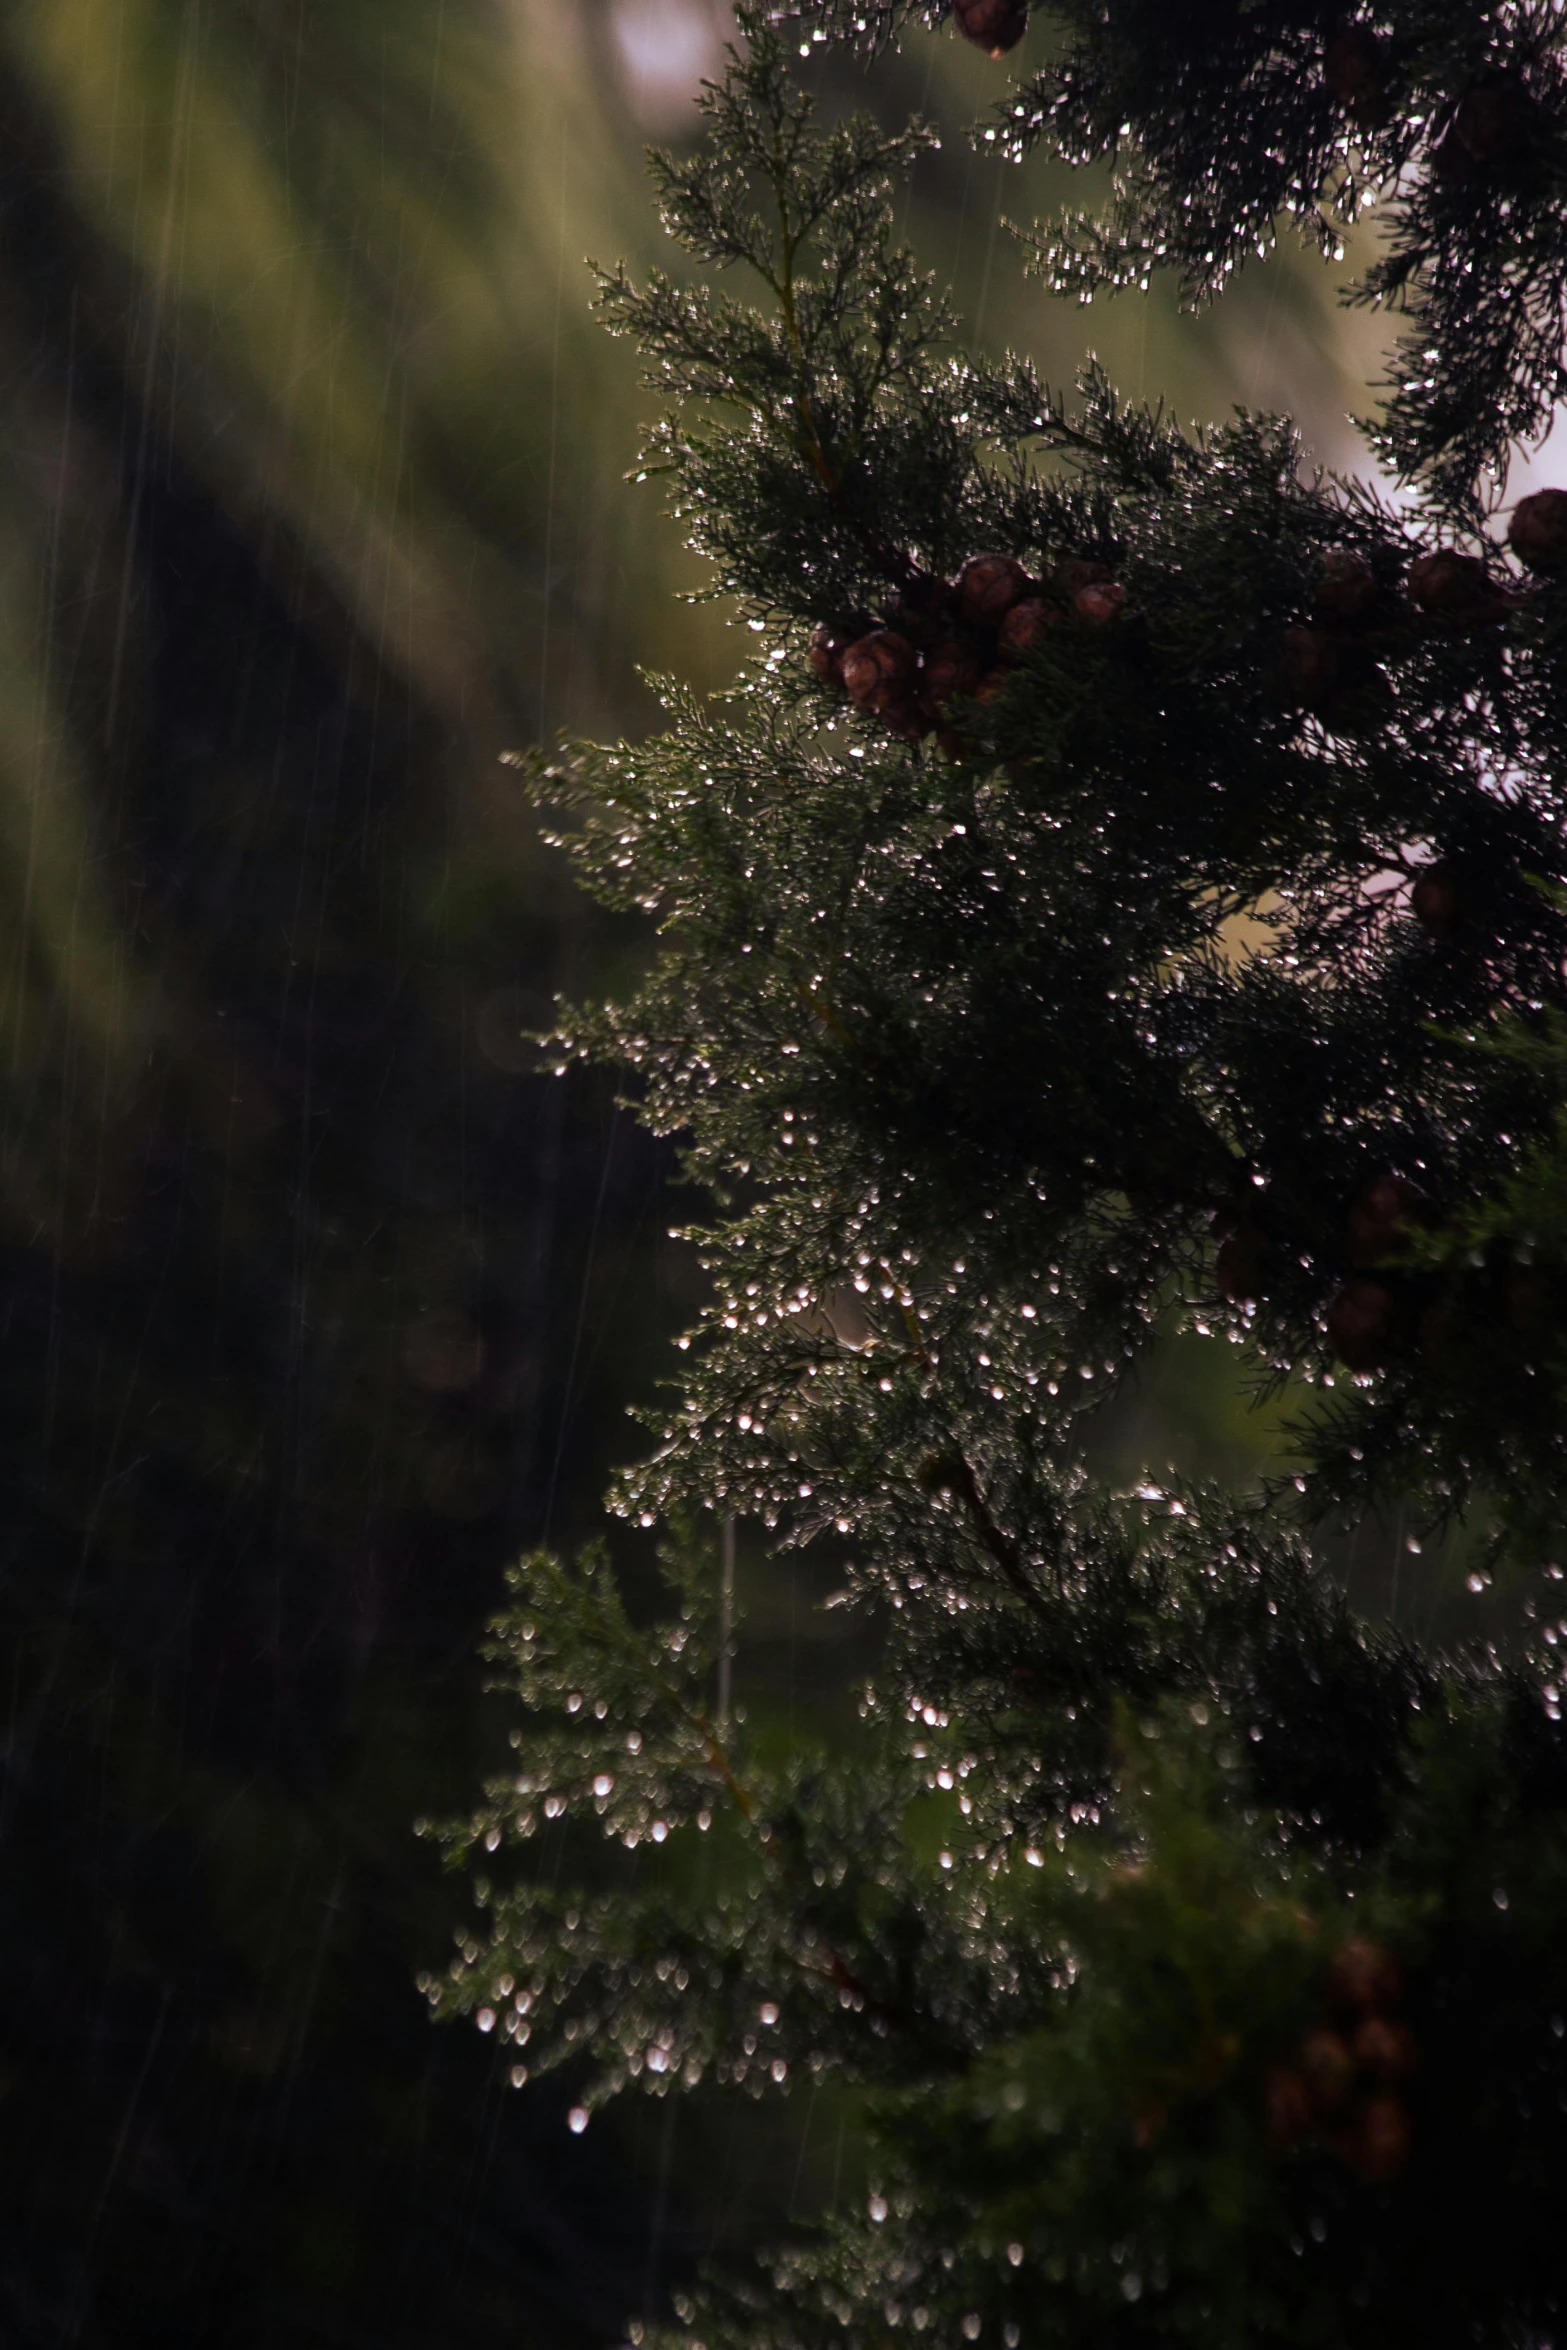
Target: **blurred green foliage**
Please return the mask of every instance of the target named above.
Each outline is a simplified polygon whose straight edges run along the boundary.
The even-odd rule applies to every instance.
[[[582,1513],[601,1475],[618,1381],[660,1314],[654,1160],[617,1134],[606,1089],[549,1087],[522,1035],[593,947],[520,818],[499,748],[566,717],[634,716],[638,614],[669,609],[670,563],[620,490],[630,399],[573,293],[580,244],[636,237],[634,144],[605,93],[597,32],[502,8],[112,5],[15,8],[0,29],[0,328],[10,399],[0,496],[0,877],[9,946],[0,987],[7,1518],[0,1600],[8,1660],[5,2180],[14,2222],[0,2305],[17,2341],[436,2340],[511,2331],[523,2307],[546,2338],[594,2324],[607,2276],[641,2273],[636,2212],[537,2152],[545,2115],[521,2115],[501,2142],[479,2070],[430,2037],[408,1986],[441,1920],[408,1842],[408,1818],[472,1738],[473,1635],[519,1533]]]

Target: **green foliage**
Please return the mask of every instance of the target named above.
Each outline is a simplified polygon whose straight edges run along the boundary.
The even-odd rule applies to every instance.
[[[985,136],[1017,155],[1042,144],[1072,166],[1109,165],[1111,197],[1102,211],[1072,214],[1036,239],[1038,262],[1054,290],[1087,298],[1098,288],[1147,284],[1153,270],[1175,267],[1191,300],[1213,296],[1252,252],[1266,252],[1284,215],[1326,256],[1341,258],[1344,236],[1374,203],[1392,215],[1384,251],[1349,297],[1409,315],[1375,440],[1386,463],[1424,484],[1456,520],[1475,520],[1481,475],[1504,479],[1511,443],[1541,433],[1567,383],[1561,360],[1567,268],[1560,193],[1567,162],[1560,13],[1543,0],[1497,12],[1458,0],[1395,0],[1353,20],[1317,0],[1165,6],[1161,0],[1050,0],[1035,13],[1053,36],[1050,62],[1008,93]],[[918,0],[817,0],[799,13],[842,36],[878,44],[909,18],[939,21],[949,10]]]
[[[1314,2343],[1548,2339],[1560,2300],[1567,1784],[1555,1600],[1563,1462],[1563,653],[1567,544],[1526,571],[1482,531],[1478,473],[1555,391],[1541,348],[1561,225],[1543,116],[1560,40],[1543,16],[1477,32],[1437,5],[1376,31],[1372,178],[1398,170],[1432,135],[1432,95],[1517,71],[1531,130],[1502,182],[1444,167],[1401,190],[1391,245],[1442,369],[1468,371],[1464,430],[1418,385],[1384,427],[1408,501],[1309,474],[1289,425],[1245,413],[1206,433],[1126,405],[1094,369],[1068,402],[1019,360],[968,362],[894,235],[887,182],[917,151],[857,119],[817,131],[773,30],[751,19],[694,159],[659,167],[668,227],[702,262],[751,272],[760,305],[606,279],[611,323],[640,337],[674,408],[647,457],[761,641],[742,680],[712,704],[671,686],[659,739],[532,763],[531,783],[590,892],[658,923],[654,967],[628,1000],[566,1014],[560,1051],[619,1063],[717,1205],[698,1238],[715,1292],[620,1508],[674,1526],[675,1621],[633,1629],[603,1562],[532,1561],[497,1632],[524,1770],[445,1840],[459,1863],[550,1823],[555,1845],[497,1891],[429,1997],[580,2071],[588,2104],[624,2086],[842,2079],[869,2097],[880,2182],[863,2217],[834,2212],[759,2285],[718,2282],[687,2313],[705,2345],[957,2341]],[[1079,283],[1142,268],[1155,242],[1206,288],[1285,206],[1357,205],[1322,12],[1095,9],[1009,120],[1084,159],[1135,146],[1117,223],[1077,245]],[[805,1756],[717,1718],[721,1597],[689,1531],[707,1510],[831,1548],[880,1645],[852,1745]],[[1098,1492],[1081,1469],[1090,1415],[1172,1323],[1239,1347],[1260,1392],[1315,1387],[1294,1476],[1259,1495],[1206,1492],[1161,1471],[1128,1494]],[[1313,1521],[1398,1494],[1429,1522],[1489,1514],[1532,1594],[1513,1649],[1436,1654],[1355,1617],[1307,1538]],[[1470,164],[1485,109],[1452,118]]]
[[[953,2084],[914,2083],[881,2107],[886,2165],[866,2210],[778,2264],[770,2294],[724,2291],[700,2312],[704,2340],[802,2345],[896,2339],[1372,2343],[1492,2337],[1498,2297],[1548,2307],[1559,2277],[1548,2163],[1562,2160],[1560,1980],[1546,1953],[1567,1890],[1559,1815],[1522,1821],[1492,1761],[1496,1725],[1484,1708],[1440,1722],[1423,1741],[1393,1865],[1335,1892],[1234,1807],[1234,1756],[1215,1755],[1187,1718],[1167,1714],[1128,1735],[1120,1814],[1136,1850],[1050,1859],[1014,1893],[1008,1924],[1059,1951],[1071,1984],[1016,2036],[998,2036]],[[1409,2066],[1414,2154],[1389,2177],[1380,2141],[1389,2092],[1363,2058],[1326,2118],[1294,2135],[1285,2125],[1289,2084],[1328,2041]],[[1387,1968],[1386,2014],[1357,2009],[1351,1987],[1368,1962]],[[1529,1904],[1533,1926],[1509,1930],[1513,1904]],[[1499,1969],[1509,1969],[1505,2021],[1495,1999]]]
[[[1484,1657],[1435,1667],[1354,1625],[1296,1548],[1255,1532],[1246,1553],[1195,1495],[1106,1521],[1101,1505],[1062,1522],[1063,1547],[1095,1564],[1058,1597],[1059,1620],[1008,1632],[1004,1597],[981,1587],[943,1628],[911,1609],[908,1636],[867,1702],[875,1748],[849,1756],[777,1754],[715,1716],[711,1562],[672,1553],[677,1614],[636,1630],[602,1561],[527,1561],[492,1652],[525,1712],[514,1740],[525,1768],[447,1840],[454,1861],[479,1860],[481,1912],[429,1997],[440,2011],[472,2013],[528,2066],[571,2063],[587,2108],[633,2082],[659,2095],[708,2080],[771,2095],[831,2073],[871,2092],[877,2167],[868,2209],[778,2260],[770,2289],[722,2284],[700,2310],[703,2340],[800,2345],[931,2331],[935,2339],[1043,2339],[1416,2340],[1454,2306],[1485,2320],[1499,2287],[1544,2306],[1556,2282],[1555,2196],[1567,2079],[1557,1947],[1567,1924],[1567,1782],[1534,1675]],[[497,1891],[489,1853],[548,1837],[524,1879]],[[1347,2075],[1307,2104],[1324,2046]],[[1367,1998],[1353,1972],[1369,1951],[1390,1980]]]
[[[1287,427],[1251,416],[1197,437],[1122,404],[1096,374],[1074,413],[1019,361],[977,366],[934,353],[919,322],[895,371],[869,330],[891,287],[914,286],[878,195],[889,149],[863,122],[813,142],[766,41],[733,70],[704,207],[683,195],[670,218],[697,253],[747,258],[779,303],[826,192],[852,186],[857,269],[822,263],[806,338],[657,285],[643,298],[614,283],[614,315],[652,340],[664,382],[696,404],[657,444],[698,541],[761,626],[814,618],[849,638],[882,619],[915,631],[913,607],[964,554],[1001,545],[1047,580],[1066,562],[1112,568],[1126,601],[1110,627],[1083,620],[1065,600],[994,698],[953,709],[949,734],[909,749],[812,680],[786,627],[726,708],[672,696],[673,733],[542,773],[544,795],[582,813],[568,847],[597,895],[656,914],[671,943],[636,1003],[580,1016],[571,1044],[639,1071],[651,1124],[685,1137],[699,1179],[766,1186],[756,1210],[708,1239],[725,1294],[671,1446],[698,1459],[661,1465],[650,1498],[708,1495],[717,1456],[729,1491],[782,1511],[833,1409],[790,1401],[805,1376],[824,1398],[882,1381],[800,1318],[835,1285],[860,1284],[893,1388],[958,1394],[1011,1407],[1042,1380],[1058,1427],[1133,1355],[1175,1286],[1254,1351],[1262,1377],[1332,1374],[1328,1318],[1356,1264],[1345,1208],[1383,1169],[1398,1169],[1444,1211],[1496,1181],[1555,1118],[1555,1082],[1454,1041],[1559,994],[1563,915],[1527,876],[1561,880],[1562,587],[1451,622],[1402,593],[1423,531],[1361,491],[1307,478]],[[1394,1375],[1318,1425],[1324,1498],[1398,1481],[1437,1516],[1463,1506],[1476,1479],[1559,1469],[1560,1417],[1550,1382],[1510,1380],[1507,1418],[1458,1412],[1441,1364],[1413,1342],[1435,1299],[1415,1277],[1394,1298]],[[1206,1219],[1244,1226],[1270,1265],[1265,1300],[1214,1298],[1199,1249]],[[1435,940],[1411,902],[1431,861],[1462,877],[1464,935]],[[1335,638],[1317,614],[1325,562],[1365,566],[1366,611]],[[763,168],[796,172],[809,195],[774,240],[746,206]],[[1331,664],[1331,692],[1291,685],[1302,650]],[[739,426],[701,420],[721,381]],[[953,1359],[979,1323],[982,1380]],[[1235,950],[1237,917],[1266,938],[1267,952]]]

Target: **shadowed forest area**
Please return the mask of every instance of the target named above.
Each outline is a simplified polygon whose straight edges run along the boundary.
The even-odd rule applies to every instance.
[[[13,2345],[582,2343],[601,2339],[709,2247],[832,2170],[833,2132],[673,2151],[660,2119],[568,2139],[554,2087],[510,2096],[473,2035],[432,2027],[413,1977],[449,1943],[454,1900],[411,1822],[460,1807],[492,1748],[477,1641],[521,1547],[582,1538],[699,1289],[666,1156],[619,1114],[604,1079],[552,1080],[531,1042],[558,991],[593,994],[646,945],[574,896],[500,756],[562,728],[638,732],[655,710],[639,664],[717,686],[740,657],[720,610],[676,600],[701,580],[651,491],[626,484],[647,405],[631,355],[592,323],[584,254],[644,264],[660,243],[640,160],[644,139],[685,137],[689,86],[716,63],[717,19],[697,6],[632,0],[14,0],[0,27],[0,359],[8,392],[0,479],[0,1150],[3,1154],[4,2009],[0,2085],[6,2224],[0,2335]],[[1166,385],[1189,413],[1289,401],[1332,459],[1375,350],[1286,259],[1198,324],[1159,299],[1093,315],[1095,345],[1130,394]],[[906,227],[982,340],[1022,340],[1057,378],[1077,364],[1085,322],[1023,284],[998,213],[1027,221],[1042,201],[962,139],[986,92],[986,60],[931,38],[842,91],[943,122]],[[752,1677],[806,1706],[831,1683],[805,1577],[767,1587],[754,1559]],[[1126,1442],[1238,1443],[1234,1409],[1181,1373]]]

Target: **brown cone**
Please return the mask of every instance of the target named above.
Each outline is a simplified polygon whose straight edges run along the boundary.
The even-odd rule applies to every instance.
[[[1547,488],[1523,498],[1515,507],[1508,531],[1509,546],[1520,561],[1531,569],[1546,574],[1567,568],[1567,489]]]
[[[1346,1217],[1349,1263],[1359,1269],[1376,1266],[1402,1247],[1410,1237],[1413,1225],[1426,1199],[1418,1184],[1389,1171],[1374,1178],[1351,1200]]]
[[[1354,2063],[1348,2047],[1338,2033],[1324,2027],[1310,2032],[1302,2042],[1297,2060],[1312,2110],[1317,2114],[1329,2114],[1339,2109],[1348,2097],[1354,2081]]]
[[[844,686],[857,707],[897,724],[905,719],[912,703],[915,672],[915,651],[904,636],[890,630],[880,629],[869,632],[847,648],[840,659]]]
[[[977,1485],[971,1468],[963,1456],[954,1452],[930,1455],[920,1462],[916,1470],[916,1480],[922,1491],[933,1498],[956,1496],[971,1503],[978,1501]]]
[[[1265,2088],[1265,2115],[1269,2141],[1276,2151],[1288,2152],[1308,2134],[1313,2120],[1312,2105],[1306,2082],[1295,2066],[1276,2066],[1269,2073]]]
[[[1427,866],[1416,876],[1410,891],[1410,911],[1431,936],[1441,944],[1450,943],[1458,931],[1461,908],[1458,884],[1451,866],[1440,860]]]
[[[1373,2013],[1366,2017],[1355,2031],[1351,2045],[1355,2061],[1362,2071],[1378,2081],[1388,2082],[1404,2077],[1416,2068],[1417,2052],[1413,2035],[1405,2024]]]
[[[1063,559],[1056,567],[1051,576],[1050,584],[1054,592],[1068,603],[1085,587],[1109,582],[1113,575],[1108,565],[1096,559],[1075,556]]]
[[[986,50],[991,57],[998,58],[1017,45],[1027,31],[1028,15],[1026,0],[954,0],[954,20],[963,36]]]
[[[902,587],[887,611],[886,624],[918,646],[929,646],[937,637],[950,632],[954,615],[953,591],[946,581],[924,572],[916,572]]]
[[[1407,2162],[1412,2136],[1408,2114],[1400,2099],[1389,2091],[1371,2097],[1350,2127],[1334,2139],[1334,2149],[1353,2172],[1367,2184],[1385,2184],[1398,2176]]]
[[[1358,24],[1345,27],[1328,41],[1323,56],[1323,79],[1331,93],[1353,113],[1360,117],[1380,94],[1385,62],[1384,44],[1370,27]]]
[[[1341,1944],[1328,1969],[1327,1986],[1329,1997],[1337,2007],[1357,2014],[1380,2013],[1397,2004],[1403,1990],[1403,1974],[1398,1960],[1386,1946],[1368,1936],[1352,1935]]]
[[[1428,617],[1450,626],[1474,625],[1502,618],[1510,607],[1511,598],[1494,584],[1483,562],[1478,558],[1447,547],[1417,558],[1410,567],[1407,583],[1409,599]]]
[[[999,630],[998,649],[1003,656],[1020,657],[1046,632],[1059,624],[1059,609],[1036,596],[1031,596],[1012,606],[1003,619]]]
[[[1118,618],[1126,596],[1125,587],[1112,582],[1090,584],[1079,590],[1072,600],[1073,610],[1091,626],[1102,627]]]
[[[1035,585],[1023,565],[1008,555],[984,554],[970,558],[961,568],[954,582],[958,606],[963,616],[975,625],[998,625],[1009,609],[1029,593]]]
[[[918,674],[920,700],[935,713],[941,710],[952,695],[973,695],[980,680],[981,666],[973,647],[964,639],[950,635],[939,639],[920,659]]]
[[[1348,627],[1366,620],[1377,597],[1377,580],[1366,558],[1352,549],[1330,548],[1323,554],[1314,600],[1317,616],[1331,626]]]
[[[1335,1357],[1351,1372],[1369,1372],[1384,1368],[1393,1357],[1399,1332],[1398,1301],[1386,1283],[1359,1275],[1344,1284],[1329,1307],[1325,1332]]]

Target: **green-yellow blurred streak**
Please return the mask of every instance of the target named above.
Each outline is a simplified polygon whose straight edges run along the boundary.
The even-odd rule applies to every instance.
[[[445,699],[465,699],[517,667],[517,594],[495,596],[497,567],[527,561],[554,432],[577,444],[606,431],[606,367],[594,349],[574,266],[584,247],[613,247],[641,201],[637,160],[614,141],[581,45],[539,11],[397,0],[264,10],[235,0],[14,0],[3,36],[57,134],[76,203],[137,272],[142,309],[131,333],[141,390],[161,417],[204,423],[184,450],[226,493],[285,515],[378,645]],[[563,417],[550,385],[558,369],[572,389]],[[571,271],[573,300],[560,300],[561,270]]]
[[[0,1069],[13,1076],[37,1049],[53,1004],[67,1000],[87,1027],[74,1041],[111,1061],[129,1048],[128,1015],[122,960],[108,933],[105,911],[94,885],[92,847],[82,793],[82,760],[37,656],[40,634],[38,584],[27,541],[15,530],[6,499],[0,505],[0,777],[0,925],[7,943],[0,978]]]
[[[7,419],[8,462],[0,466],[0,937],[0,1092],[16,1107],[0,1138],[0,1186],[8,1228],[27,1237],[52,1231],[72,1149],[75,1105],[84,1098],[107,1117],[143,1059],[151,1017],[151,983],[134,977],[105,884],[101,815],[91,784],[96,745],[86,738],[94,701],[69,631],[56,631],[53,607],[63,578],[74,578],[89,606],[94,554],[118,555],[113,524],[103,511],[113,491],[79,437],[74,448],[60,418],[28,388],[11,337],[0,335],[0,361],[12,383]],[[90,1192],[95,1177],[83,1168],[83,1187]]]
[[[639,147],[606,99],[590,25],[530,0],[15,0],[0,19],[0,98],[24,139],[19,162],[66,225],[71,324],[56,285],[41,300],[15,247],[0,292],[0,362],[13,390],[0,481],[0,892],[8,945],[0,980],[0,1081],[8,1231],[79,1245],[113,1193],[117,1133],[131,1144],[150,1074],[173,1067],[217,1117],[241,1085],[176,930],[140,916],[136,862],[120,858],[126,806],[157,807],[159,757],[138,474],[169,451],[236,528],[277,590],[369,697],[388,672],[412,683],[447,749],[424,767],[398,817],[416,919],[448,929],[477,872],[492,931],[542,911],[536,850],[493,766],[500,743],[603,709],[641,650],[667,657],[673,548],[650,512],[619,538],[609,578],[591,577],[592,546],[637,440],[635,368],[591,324],[582,255],[651,241]],[[237,780],[210,815],[240,843],[261,783]],[[101,396],[82,405],[72,384],[82,354]]]

